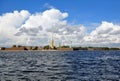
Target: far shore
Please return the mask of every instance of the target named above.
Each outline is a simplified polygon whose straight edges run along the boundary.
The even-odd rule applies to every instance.
[[[36,51],[45,52],[49,51],[47,52],[60,51],[60,52],[64,51],[62,52],[67,51],[120,51],[120,50],[0,50],[0,52],[5,51],[14,52],[12,51],[17,52],[21,51],[19,52],[26,51]]]
[[[8,48],[4,47],[0,47],[0,51],[81,51],[85,50],[92,51],[103,51],[116,50],[120,50],[120,48],[110,47],[112,48],[108,47],[76,47],[64,46],[54,47],[56,46],[52,47],[51,47],[48,45],[42,47],[40,46],[25,46],[17,45],[19,46],[13,45],[12,47]]]

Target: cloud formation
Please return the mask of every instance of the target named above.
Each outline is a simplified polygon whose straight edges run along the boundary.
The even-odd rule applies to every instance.
[[[19,12],[17,11],[15,11],[11,13],[7,13],[0,16],[0,45],[3,46],[9,45],[12,44],[16,44],[18,40],[16,38],[14,35],[17,31],[17,30],[26,20],[30,15],[30,13],[28,11],[24,10],[23,10]]]
[[[29,11],[25,10],[19,11],[15,11],[10,13],[6,13],[0,16],[0,46],[9,46],[14,44],[21,45],[45,45],[49,44],[51,38],[52,32],[54,35],[54,37],[56,45],[57,45],[60,43],[64,42],[64,44],[69,45],[71,44],[71,40],[72,41],[72,45],[83,46],[107,46],[120,45],[120,25],[119,25],[105,21],[104,21],[94,30],[92,30],[89,34],[87,31],[86,27],[82,25],[72,25],[67,22],[66,18],[68,17],[68,13],[66,12],[61,12],[60,10],[53,8],[50,9],[43,12],[39,12],[32,14]]]
[[[94,30],[87,36],[84,37],[85,42],[91,44],[93,44],[101,46],[107,46],[116,45],[116,44],[120,45],[119,42],[120,44],[120,25],[117,25],[109,22],[103,21],[100,26],[99,26]]]

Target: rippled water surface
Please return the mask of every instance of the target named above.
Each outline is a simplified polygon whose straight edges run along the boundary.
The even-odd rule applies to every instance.
[[[120,81],[120,51],[73,51],[69,52],[51,51],[12,51],[0,51],[0,81]]]

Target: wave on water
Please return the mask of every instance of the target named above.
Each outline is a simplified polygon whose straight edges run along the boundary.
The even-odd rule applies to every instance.
[[[72,52],[53,51],[47,52],[49,51],[24,51],[18,52],[16,51],[12,52],[4,51],[0,51],[0,81],[120,81],[120,52],[118,51],[70,51]]]

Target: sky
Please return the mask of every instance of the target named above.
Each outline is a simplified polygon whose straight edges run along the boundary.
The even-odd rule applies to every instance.
[[[112,46],[119,47],[120,45],[120,0],[69,0],[0,0],[0,46],[11,46],[12,44],[23,45],[44,45],[49,44],[51,37],[51,32],[54,33],[54,38],[57,46],[60,42],[62,45],[63,41],[67,46],[71,44],[70,40],[71,41],[73,46]]]

